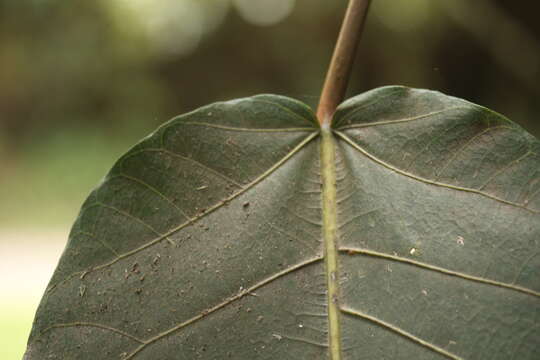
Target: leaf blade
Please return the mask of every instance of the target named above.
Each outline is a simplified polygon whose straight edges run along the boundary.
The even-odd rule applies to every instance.
[[[171,121],[124,156],[84,205],[52,284],[57,284],[42,300],[25,358],[119,358],[138,359],[171,358],[330,359],[334,360],[388,358],[399,359],[538,358],[540,286],[539,158],[540,143],[504,117],[476,105],[435,92],[387,86],[346,101],[338,110],[333,135],[334,160],[324,160],[325,146],[311,110],[295,100],[268,95],[211,105]],[[338,323],[331,337],[329,323]],[[336,193],[323,195],[332,185]],[[335,261],[330,261],[329,252],[336,253]],[[340,339],[337,347],[329,339]]]

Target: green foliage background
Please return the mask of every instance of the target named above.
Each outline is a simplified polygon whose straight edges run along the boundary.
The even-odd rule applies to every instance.
[[[347,1],[307,0],[165,0],[158,2],[147,0],[104,0],[67,2],[58,0],[0,0],[0,240],[1,246],[0,261],[22,255],[11,245],[16,239],[9,234],[44,234],[55,228],[68,229],[84,199],[118,157],[133,143],[173,116],[212,102],[261,93],[279,93],[315,105]],[[435,89],[486,106],[511,118],[535,135],[539,134],[540,27],[534,2],[512,2],[507,0],[451,1],[413,0],[374,0],[349,93],[356,94],[378,86],[393,84]],[[21,357],[35,306],[44,288],[32,295],[0,297],[0,357],[7,360]],[[10,276],[24,282],[29,273],[24,258]],[[49,237],[28,235],[26,242],[46,247]],[[271,14],[257,19],[249,10],[248,3],[271,6],[254,14]]]

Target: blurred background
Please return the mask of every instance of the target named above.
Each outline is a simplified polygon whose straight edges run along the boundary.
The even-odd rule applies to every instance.
[[[276,93],[294,97],[315,107],[347,1],[339,0],[106,0],[80,1],[40,0],[0,0],[0,358],[4,360],[21,359],[36,307],[65,244],[70,227],[84,199],[121,154],[142,137],[173,116],[212,102],[261,93]],[[535,2],[502,0],[373,0],[372,6],[349,91],[350,96],[379,86],[393,84],[435,89],[486,106],[507,116],[538,137],[540,133],[540,25]]]

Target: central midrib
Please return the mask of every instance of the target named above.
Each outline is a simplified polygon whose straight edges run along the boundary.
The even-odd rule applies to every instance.
[[[321,174],[323,189],[322,197],[323,213],[323,232],[324,246],[325,270],[327,285],[327,291],[329,344],[330,360],[341,360],[341,348],[339,311],[339,292],[338,255],[336,242],[337,232],[336,178],[335,163],[335,148],[333,135],[329,127],[322,127],[321,156]]]

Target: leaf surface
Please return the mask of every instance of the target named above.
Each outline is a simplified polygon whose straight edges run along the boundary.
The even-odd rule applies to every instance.
[[[65,251],[38,310],[25,359],[413,359],[537,359],[540,355],[540,254],[540,142],[513,123],[488,109],[435,92],[398,87],[383,87],[343,102],[335,115],[333,131],[320,130],[309,107],[294,100],[276,95],[263,95],[208,106],[169,121],[123,156],[83,205]]]

